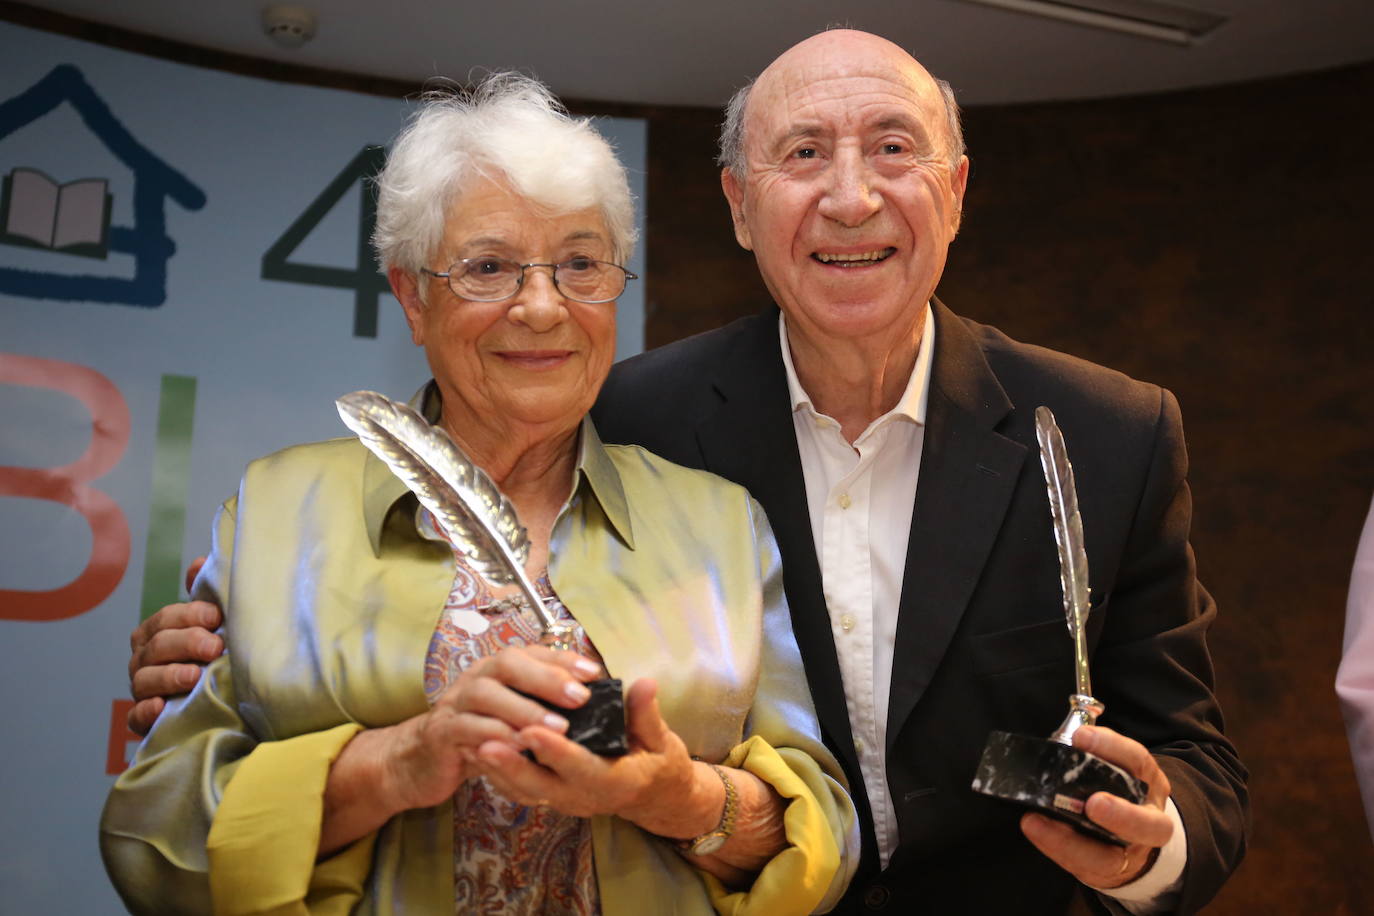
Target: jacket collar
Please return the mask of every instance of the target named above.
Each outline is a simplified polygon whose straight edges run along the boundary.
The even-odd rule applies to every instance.
[[[982,346],[971,329],[936,300],[934,310],[938,332],[926,429],[894,640],[894,657],[902,662],[894,667],[889,695],[887,739],[889,753],[942,662],[968,606],[1013,497],[1026,453],[1026,446],[999,433],[999,427],[1014,405],[988,362]]]

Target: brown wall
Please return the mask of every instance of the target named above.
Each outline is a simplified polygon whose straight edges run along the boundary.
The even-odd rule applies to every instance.
[[[1374,313],[1365,279],[1372,262],[1366,219],[1374,207],[1374,123],[1367,115],[1374,65],[1357,69],[1185,94],[1100,103],[975,111],[969,117],[970,142],[978,155],[968,228],[949,267],[941,292],[967,312],[1019,336],[1088,357],[1172,388],[1181,400],[1189,436],[1196,515],[1194,539],[1201,574],[1222,609],[1211,639],[1229,728],[1251,770],[1255,839],[1247,861],[1213,909],[1230,913],[1374,912],[1374,857],[1331,684],[1339,657],[1345,593],[1355,545],[1374,485]]]
[[[958,312],[999,326],[1013,336],[1070,352],[1170,387],[1180,398],[1189,436],[1196,515],[1193,539],[1201,575],[1221,607],[1211,641],[1228,728],[1251,770],[1255,838],[1245,863],[1211,908],[1211,913],[1374,913],[1374,852],[1364,820],[1332,683],[1339,656],[1345,592],[1358,534],[1374,488],[1374,308],[1367,282],[1373,260],[1366,223],[1374,211],[1374,120],[1367,115],[1374,92],[1374,64],[1351,69],[1203,91],[1098,102],[971,109],[965,118],[973,165],[963,233],[955,245],[939,295]],[[649,193],[650,344],[661,344],[758,309],[764,294],[748,255],[736,249],[710,158],[717,113],[682,110],[651,116]]]

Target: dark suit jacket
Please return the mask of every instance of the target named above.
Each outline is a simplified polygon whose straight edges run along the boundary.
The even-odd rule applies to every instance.
[[[708,470],[744,485],[763,504],[778,538],[794,627],[825,738],[846,769],[863,824],[864,858],[841,910],[946,913],[1063,913],[1077,884],[1023,839],[1017,824],[1020,812],[971,792],[970,782],[990,729],[1047,736],[1064,717],[1075,680],[1047,498],[1035,442],[1033,410],[1042,403],[1054,410],[1074,466],[1088,552],[1094,610],[1088,628],[1095,694],[1107,707],[1102,723],[1142,742],[1159,758],[1189,839],[1182,911],[1193,911],[1211,898],[1242,856],[1249,822],[1244,770],[1223,733],[1205,638],[1216,608],[1196,579],[1188,538],[1191,510],[1180,416],[1171,393],[1072,357],[1013,341],[994,329],[959,317],[935,303],[935,346],[926,428],[896,635],[887,735],[888,778],[901,841],[887,869],[879,871],[870,812],[855,754],[812,534],[778,338],[777,309],[627,360],[613,370],[593,414],[607,442],[636,443],[681,464]]]

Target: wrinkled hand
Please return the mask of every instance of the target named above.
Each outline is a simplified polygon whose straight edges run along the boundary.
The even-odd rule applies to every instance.
[[[384,773],[400,810],[432,806],[449,797],[472,773],[469,765],[481,746],[500,747],[517,759],[526,742],[522,735],[534,728],[559,739],[569,726],[567,720],[521,693],[539,697],[565,708],[576,708],[586,701],[590,693],[583,683],[603,675],[599,665],[574,653],[536,646],[506,648],[469,666],[445,691],[430,710],[390,729]]]
[[[534,724],[519,731],[516,742],[489,741],[482,744],[473,759],[474,765],[502,795],[524,804],[545,804],[566,814],[583,817],[612,813],[662,836],[693,836],[709,828],[683,830],[681,822],[685,800],[692,794],[695,783],[694,765],[681,739],[669,728],[658,709],[656,682],[642,677],[631,686],[626,700],[629,753],[620,757],[601,757],[547,728]],[[531,750],[539,763],[528,760],[519,753],[519,745]]]
[[[223,623],[220,609],[208,602],[196,601],[165,606],[142,622],[130,635],[131,657],[128,666],[131,694],[136,702],[127,717],[128,728],[139,735],[145,736],[164,708],[166,698],[185,693],[194,687],[200,676],[202,666],[218,657],[224,649],[222,638],[213,632]],[[206,559],[201,556],[190,565],[186,577],[188,590]]]
[[[1066,824],[1030,812],[1021,818],[1022,831],[1038,849],[1084,884],[1103,889],[1121,886],[1138,878],[1152,860],[1154,851],[1165,844],[1172,834],[1173,822],[1164,809],[1170,793],[1169,781],[1154,758],[1143,745],[1108,728],[1097,726],[1084,726],[1074,734],[1074,746],[1117,765],[1149,785],[1146,801],[1138,805],[1106,792],[1098,792],[1089,798],[1085,810],[1090,819],[1128,842],[1126,850],[1082,835]]]
[[[581,683],[601,675],[598,665],[573,653],[535,646],[507,648],[473,663],[444,692],[429,710],[393,726],[364,729],[349,740],[331,766],[325,790],[319,852],[326,856],[374,830],[400,811],[435,805],[452,795],[473,773],[468,762],[480,744],[512,746],[521,731],[536,722],[554,734],[567,729],[566,720],[515,690],[541,697],[570,709],[584,703],[590,691]]]

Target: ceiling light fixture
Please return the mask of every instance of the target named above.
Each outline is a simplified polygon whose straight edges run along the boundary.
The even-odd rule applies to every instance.
[[[262,14],[262,26],[265,34],[277,45],[288,48],[298,48],[310,41],[315,36],[316,26],[316,17],[313,11],[300,6],[279,4],[267,7]]]
[[[1192,46],[1228,21],[1228,16],[1146,0],[1085,0],[1078,2],[1055,0],[962,0],[968,2],[1054,19],[1080,25],[1110,30],[1169,43]]]

